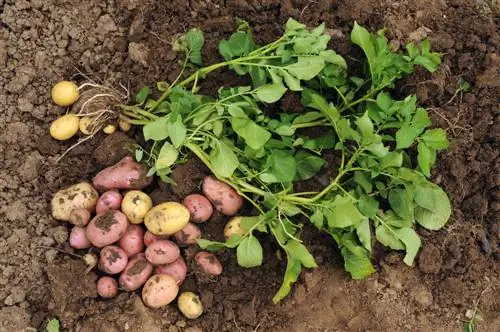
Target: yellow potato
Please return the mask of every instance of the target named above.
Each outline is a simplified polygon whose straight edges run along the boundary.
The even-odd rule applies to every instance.
[[[118,125],[121,131],[126,132],[130,130],[131,128],[131,124],[128,122],[123,120],[119,120],[118,123]]]
[[[138,224],[142,222],[148,211],[152,208],[153,204],[151,198],[146,194],[141,191],[137,190],[131,190],[125,194],[122,200],[121,205],[121,210],[126,216],[130,223],[134,224]]]
[[[244,231],[241,227],[241,223],[242,217],[238,216],[234,217],[225,225],[224,230],[224,237],[227,239],[234,235],[238,235],[242,236],[244,235]]]
[[[191,319],[195,319],[201,316],[203,312],[203,307],[200,298],[195,294],[191,292],[184,292],[179,295],[178,301],[178,307],[181,312],[186,318]]]
[[[154,207],[145,215],[144,222],[147,229],[152,233],[156,235],[171,235],[183,229],[187,224],[189,222],[190,216],[189,210],[181,204],[176,202],[165,202],[167,203],[162,203]]]
[[[84,208],[93,213],[98,200],[98,193],[92,186],[92,185],[86,182],[82,182],[61,190],[54,195],[51,202],[52,216],[56,219],[64,221],[69,221],[72,210],[80,208]]]
[[[114,133],[116,130],[116,126],[111,124],[108,125],[103,128],[103,131],[104,133],[109,135]]]
[[[78,132],[79,128],[79,124],[80,120],[79,117],[73,114],[67,114],[52,122],[50,129],[50,134],[54,139],[61,140],[67,140],[74,136]]]
[[[85,135],[90,135],[92,134],[94,129],[93,127],[94,118],[86,116],[81,118],[79,124],[79,131]]]
[[[55,103],[60,106],[69,106],[73,104],[79,98],[80,94],[78,88],[76,84],[70,81],[61,81],[53,86],[51,93],[52,98]]]

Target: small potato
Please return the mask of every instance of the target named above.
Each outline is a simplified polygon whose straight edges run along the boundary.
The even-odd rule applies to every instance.
[[[192,223],[188,223],[183,229],[173,235],[175,241],[179,246],[183,246],[195,244],[197,243],[197,240],[201,238],[201,231],[196,225]]]
[[[94,126],[95,120],[93,117],[85,116],[81,118],[79,124],[79,129],[81,133],[88,136],[89,135],[93,134],[95,129]]]
[[[203,251],[196,254],[194,258],[197,264],[203,272],[212,275],[216,276],[221,274],[223,270],[222,265],[217,257],[213,254],[209,252]]]
[[[151,198],[146,194],[138,190],[131,190],[125,194],[121,203],[121,208],[122,212],[126,215],[129,221],[134,224],[138,224],[142,222],[144,218],[148,211],[152,208],[153,204]]]
[[[67,114],[60,117],[53,121],[50,127],[49,132],[52,138],[62,141],[67,140],[76,135],[79,129],[79,122],[80,120],[78,116],[74,114]]]
[[[94,211],[98,198],[98,192],[94,189],[90,183],[82,182],[58,191],[53,197],[51,203],[52,215],[55,219],[65,221],[70,221],[70,215],[73,210],[79,208],[84,208],[92,212]]]
[[[122,198],[121,194],[117,191],[111,190],[113,191],[107,191],[102,194],[99,198],[97,202],[96,209],[96,213],[99,214],[106,212],[108,210],[119,210],[121,205],[122,199]]]
[[[144,250],[144,229],[139,225],[135,225],[131,224],[127,229],[125,233],[119,241],[119,245],[125,252],[129,257],[141,252]]]
[[[178,303],[178,307],[181,312],[186,318],[191,319],[195,319],[200,317],[203,312],[203,307],[199,296],[191,292],[184,292],[179,295],[177,303]]]
[[[152,233],[156,235],[172,235],[184,228],[189,221],[190,215],[186,207],[179,203],[175,202],[165,202],[154,207],[145,215],[144,221],[146,228]]]
[[[122,212],[114,210],[109,210],[101,214],[99,214],[94,217],[87,226],[86,233],[87,237],[94,246],[100,248],[118,241],[123,235],[127,229],[129,224],[126,217]]]
[[[241,226],[242,217],[238,216],[234,217],[225,225],[224,230],[224,236],[226,240],[230,238],[230,237],[234,235],[238,235],[243,236],[245,233]]]
[[[193,194],[185,197],[183,201],[184,206],[189,210],[190,214],[190,222],[201,223],[205,222],[209,220],[213,212],[213,207],[209,200],[205,196],[197,194]]]
[[[93,180],[93,184],[97,190],[101,192],[116,189],[141,189],[146,187],[152,183],[152,177],[147,177],[148,170],[146,166],[134,161],[131,156],[126,156],[120,160],[117,164],[106,168],[97,173]]]
[[[130,259],[128,264],[124,271],[120,274],[119,282],[120,286],[126,290],[130,291],[134,291],[141,287],[147,280],[151,275],[153,270],[153,266],[147,261],[143,253],[139,253]]]
[[[71,211],[69,218],[69,222],[74,225],[77,226],[82,227],[86,226],[89,222],[91,217],[91,214],[87,209],[83,208],[76,208]]]
[[[91,247],[92,245],[86,236],[86,232],[84,228],[77,226],[73,227],[70,234],[69,241],[71,247],[77,249],[87,249]]]
[[[167,305],[173,301],[176,298],[179,291],[179,288],[175,280],[172,276],[166,275],[155,275],[146,282],[142,291],[142,299],[145,305],[151,308],[159,308]]]
[[[225,215],[232,216],[236,215],[243,205],[244,201],[243,199],[232,187],[225,183],[217,180],[211,176],[206,176],[203,182],[202,189],[204,194],[212,203],[215,206],[216,210]]]
[[[121,118],[118,122],[118,126],[120,130],[124,132],[128,132],[131,128],[131,124],[128,122],[122,119]]]
[[[109,124],[103,128],[103,132],[108,135],[112,134],[116,132],[116,126],[111,124]]]
[[[156,267],[155,274],[164,274],[171,275],[176,281],[178,285],[181,285],[185,279],[187,274],[187,267],[185,262],[181,255],[175,261],[169,264],[164,265],[160,265]]]
[[[52,99],[57,105],[62,106],[69,106],[73,104],[73,103],[77,101],[80,95],[78,87],[74,82],[68,81],[60,81],[52,87],[51,94]]]
[[[148,231],[146,231],[144,237],[144,243],[147,248],[152,242],[162,239],[168,239],[168,236],[162,236],[156,235]]]
[[[99,270],[109,274],[117,274],[123,271],[126,267],[128,263],[128,257],[125,251],[119,247],[115,245],[110,245],[105,247],[101,250],[100,255],[98,266]]]
[[[147,260],[151,263],[155,265],[159,265],[171,263],[175,261],[180,255],[180,250],[178,246],[174,243],[168,240],[157,240],[149,245],[146,249],[145,254]]]
[[[99,278],[97,282],[97,291],[100,297],[107,298],[107,299],[116,297],[118,293],[118,285],[117,281],[113,278],[111,277],[105,276],[100,278]]]

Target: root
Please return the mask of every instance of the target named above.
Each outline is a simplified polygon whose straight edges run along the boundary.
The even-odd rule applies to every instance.
[[[440,108],[429,108],[427,109],[431,111],[444,120],[447,124],[449,129],[454,137],[456,137],[463,131],[470,131],[472,130],[472,126],[468,125],[468,124],[464,126],[459,125],[460,119],[462,115],[463,111],[461,107],[459,107],[459,111],[456,117],[452,120],[451,120],[444,115],[440,110]]]
[[[93,96],[84,102],[81,107],[77,115],[82,115],[80,114],[89,115],[85,113],[84,112],[85,108],[92,102],[96,100],[97,98],[108,97],[116,100],[119,102],[123,101],[122,100],[114,94],[103,93],[101,94],[97,94]]]
[[[88,140],[94,137],[94,135],[90,135],[83,138],[81,138],[74,144],[66,150],[65,150],[63,154],[56,159],[56,162],[58,162],[68,154],[71,150]]]

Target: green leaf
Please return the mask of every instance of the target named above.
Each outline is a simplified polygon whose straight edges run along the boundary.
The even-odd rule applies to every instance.
[[[311,56],[303,57],[299,56],[296,63],[287,66],[282,68],[295,77],[301,80],[310,80],[317,76],[325,66],[325,60],[320,56]]]
[[[162,117],[158,119],[143,126],[143,133],[145,140],[149,140],[160,141],[166,139],[169,135],[168,128],[167,130],[168,117]]]
[[[303,105],[320,111],[326,116],[336,123],[340,118],[340,113],[333,104],[329,104],[325,98],[313,90],[307,89],[302,92],[302,99],[301,101]]]
[[[418,223],[425,228],[431,230],[439,230],[445,225],[451,215],[451,205],[448,196],[442,189],[437,186],[431,186],[429,187],[418,187],[415,192],[415,202],[418,206],[415,209],[415,218]]]
[[[384,157],[388,154],[389,150],[389,148],[385,146],[384,145],[384,144],[380,142],[378,143],[373,143],[365,147],[366,149],[367,150],[371,152],[376,156],[380,158]]]
[[[329,227],[332,228],[344,228],[352,226],[355,226],[365,219],[365,218],[359,211],[356,207],[353,202],[349,197],[345,197],[337,196],[330,211],[328,213],[324,212],[327,218]]]
[[[167,123],[167,130],[169,134],[170,138],[171,141],[175,148],[178,148],[183,144],[186,137],[187,130],[182,121],[180,114],[172,114],[172,115]]]
[[[375,48],[372,42],[371,34],[365,28],[361,26],[356,22],[354,22],[354,26],[351,33],[351,38],[352,42],[362,48],[371,66],[376,56]]]
[[[150,94],[150,90],[149,87],[143,87],[136,96],[136,98],[135,99],[137,104],[143,104],[146,100],[149,94]]]
[[[401,152],[389,152],[389,153],[380,159],[380,169],[383,170],[389,167],[396,167],[398,168],[402,166],[403,160],[403,156]]]
[[[379,207],[379,203],[373,196],[363,195],[359,198],[358,203],[358,208],[361,213],[365,216],[371,218],[372,218],[377,214]]]
[[[289,18],[286,23],[285,30],[285,34],[293,31],[297,31],[302,30],[306,28],[306,25],[299,22],[292,18]]]
[[[354,174],[354,181],[361,186],[366,193],[371,193],[373,189],[373,185],[370,178],[369,174],[364,172],[359,171],[355,171]]]
[[[312,222],[315,227],[321,230],[323,228],[324,224],[324,216],[321,210],[319,209],[317,209],[310,217],[310,221]]]
[[[378,94],[376,101],[377,106],[383,111],[387,114],[393,104],[393,101],[391,97],[388,93],[382,92]]]
[[[434,149],[439,150],[447,149],[449,146],[449,142],[446,136],[446,132],[441,128],[436,128],[438,129],[430,129],[424,132],[424,133],[421,137],[421,138],[425,144],[429,147]]]
[[[291,182],[294,180],[296,173],[296,162],[294,157],[289,152],[281,150],[274,150],[268,157],[266,163],[266,172],[260,175],[261,180],[267,183],[284,182]]]
[[[213,169],[217,175],[224,177],[230,177],[239,165],[239,161],[237,157],[230,147],[227,144],[220,140],[215,140],[215,148],[213,148],[210,154],[210,159]]]
[[[417,147],[418,154],[417,158],[418,162],[418,164],[422,172],[425,176],[430,177],[431,175],[430,171],[433,164],[436,156],[436,152],[435,150],[428,147],[425,143],[421,142],[420,142]]]
[[[141,162],[141,161],[143,157],[144,150],[141,148],[137,148],[135,151],[135,158],[137,162]]]
[[[295,131],[295,129],[289,125],[282,125],[280,126],[274,130],[278,135],[283,136],[290,136],[294,135]]]
[[[398,214],[401,218],[409,220],[413,220],[413,198],[412,194],[409,190],[405,189],[396,188],[389,191],[388,199],[392,209]]]
[[[273,303],[277,303],[287,296],[291,290],[291,286],[296,282],[300,274],[301,270],[301,265],[300,261],[294,260],[287,256],[287,265],[284,277],[283,282],[280,288],[273,298]]]
[[[364,115],[356,120],[356,124],[360,131],[363,137],[371,137],[373,134],[373,124],[371,120],[368,115],[368,112],[365,112]]]
[[[356,229],[356,233],[361,243],[363,244],[364,248],[371,252],[372,247],[371,244],[371,235],[370,224],[368,219],[365,219],[360,223]]]
[[[254,94],[258,99],[266,103],[273,103],[279,100],[284,94],[287,90],[287,89],[283,84],[275,83],[271,83],[273,84],[268,84],[261,86],[256,89],[255,88]]]
[[[255,48],[255,44],[253,40],[252,36],[250,32],[237,31],[238,32],[233,33],[228,40],[222,40],[219,44],[219,53],[223,56],[225,60],[230,60],[236,57],[239,57],[247,54]]]
[[[284,247],[288,254],[290,255],[291,259],[295,260],[300,261],[303,266],[307,268],[313,268],[318,267],[314,259],[314,258],[303,244],[291,238]]]
[[[241,217],[240,227],[241,227],[244,232],[248,232],[257,227],[258,227],[258,225],[264,221],[265,217],[266,216],[259,215],[261,216],[254,216],[250,217],[246,216]]]
[[[238,265],[243,267],[250,268],[262,265],[263,256],[263,252],[262,247],[259,241],[252,234],[242,240],[237,248],[237,259]]]
[[[421,240],[417,233],[416,233],[414,229],[410,228],[402,228],[400,229],[395,229],[394,231],[398,237],[404,245],[406,250],[406,254],[403,261],[407,266],[412,266],[414,260],[421,246]]]
[[[177,149],[168,142],[165,142],[160,150],[155,164],[155,168],[158,170],[172,166],[176,161],[179,153]]]
[[[318,173],[321,168],[326,164],[325,160],[304,150],[301,150],[296,153],[295,157],[296,163],[296,175],[295,180],[306,180],[311,178]]]
[[[50,319],[46,327],[46,331],[49,332],[59,332],[60,330],[60,323],[58,319]]]
[[[404,250],[405,246],[403,242],[399,239],[399,237],[395,231],[397,229],[381,224],[376,227],[375,233],[377,241],[385,246],[390,248],[394,250]]]
[[[187,44],[189,59],[193,64],[202,65],[201,50],[204,44],[204,38],[203,33],[200,29],[192,28],[186,33],[185,38]]]
[[[230,119],[230,122],[234,131],[241,137],[245,140],[245,143],[253,149],[257,150],[263,147],[271,137],[271,134],[265,129],[257,124],[246,116],[245,112],[240,108],[234,108],[228,108],[229,112],[232,116]]]
[[[350,273],[351,277],[356,280],[360,280],[366,278],[375,272],[375,270],[372,264],[370,259],[369,254],[364,248],[360,247],[351,247],[349,250],[346,246],[341,249],[341,253],[344,259],[344,266],[346,271]]]
[[[322,113],[318,112],[307,112],[298,116],[294,119],[293,124],[299,124],[312,122],[320,119],[324,118],[324,115]]]

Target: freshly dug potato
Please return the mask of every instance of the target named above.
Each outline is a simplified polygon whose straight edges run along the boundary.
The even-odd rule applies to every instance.
[[[116,189],[142,189],[152,183],[152,177],[147,177],[147,167],[134,161],[131,156],[126,156],[114,165],[106,168],[101,171],[94,177],[93,182],[94,187],[101,192]]]
[[[178,307],[181,312],[186,318],[191,319],[195,319],[201,316],[203,312],[203,307],[199,296],[191,292],[184,292],[179,295],[178,302]]]
[[[82,227],[86,226],[89,222],[91,217],[91,213],[85,208],[76,208],[71,211],[69,218],[69,222],[74,225],[77,226]]]
[[[184,206],[189,210],[190,214],[190,222],[201,223],[205,222],[209,220],[213,212],[213,207],[209,200],[205,196],[197,194],[192,194],[185,197],[183,201]]]
[[[84,208],[92,212],[94,211],[98,198],[98,192],[94,189],[90,183],[82,182],[58,191],[53,197],[51,203],[52,215],[55,219],[65,221],[70,221],[70,215],[72,210],[79,208]]]
[[[152,308],[159,308],[167,305],[173,301],[176,298],[179,291],[179,288],[175,280],[172,276],[166,275],[155,275],[146,282],[142,291],[142,299],[145,305]]]
[[[97,291],[100,297],[107,298],[107,299],[112,298],[114,298],[118,293],[118,284],[116,280],[114,278],[106,276],[102,276],[104,277],[99,278],[97,282]]]
[[[168,240],[157,240],[152,243],[146,248],[145,255],[147,260],[151,263],[155,265],[159,265],[171,263],[175,261],[180,255],[180,250],[178,246],[174,243]]]
[[[185,262],[181,255],[175,261],[169,264],[157,266],[155,270],[155,274],[166,274],[172,276],[176,281],[178,285],[182,284],[186,277],[187,273],[187,267]]]
[[[122,200],[122,196],[118,191],[110,190],[112,191],[107,191],[102,194],[99,198],[97,202],[96,209],[96,213],[99,214],[106,212],[108,210],[119,210],[121,205]]]
[[[144,253],[139,253],[130,259],[125,270],[121,274],[119,280],[120,286],[126,290],[130,291],[134,291],[141,287],[148,279],[151,275],[153,271],[153,267],[146,259]]]
[[[79,129],[79,122],[80,120],[78,116],[74,114],[67,114],[60,117],[53,121],[49,129],[49,132],[52,138],[62,141],[67,140],[76,135]]]
[[[125,194],[121,203],[121,208],[122,212],[126,215],[129,221],[134,224],[138,224],[142,222],[144,218],[147,213],[153,206],[152,200],[148,195],[141,191],[137,190],[131,190]]]
[[[78,87],[74,82],[70,81],[60,81],[52,87],[51,94],[52,99],[57,105],[62,106],[69,106],[76,102],[80,95]]]
[[[230,238],[230,237],[234,235],[238,235],[243,236],[245,233],[241,226],[242,217],[238,216],[234,217],[225,225],[224,230],[224,236],[226,240]]]
[[[165,202],[154,207],[145,215],[144,221],[146,228],[152,233],[156,235],[171,235],[179,231],[185,227],[189,221],[190,215],[186,207],[179,203],[175,202]]]
[[[222,265],[217,257],[213,254],[205,251],[201,251],[195,255],[195,260],[197,264],[203,272],[212,275],[216,276],[222,274],[223,269]]]
[[[139,225],[135,225],[131,224],[127,229],[125,233],[119,241],[119,245],[125,252],[129,257],[141,252],[144,250],[144,229]]]
[[[109,124],[103,128],[103,132],[108,135],[112,134],[116,132],[116,126],[111,124]]]
[[[217,180],[211,176],[206,176],[203,182],[202,189],[204,194],[212,203],[215,206],[216,210],[225,215],[232,216],[236,215],[243,205],[244,201],[243,199],[232,187],[225,183]]]
[[[115,210],[109,210],[101,214],[96,215],[90,222],[87,227],[86,232],[87,237],[94,246],[100,248],[118,241],[123,235],[127,229],[129,224],[126,217],[122,212]]]
[[[86,232],[84,228],[77,226],[73,227],[70,234],[69,241],[71,247],[77,249],[87,249],[91,247],[92,245],[86,236]]]
[[[100,256],[98,265],[98,269],[109,274],[117,274],[123,271],[126,267],[128,263],[128,257],[125,251],[119,247],[115,245],[110,245],[105,247],[101,249]]]
[[[201,238],[201,231],[196,225],[192,223],[188,223],[183,229],[173,235],[176,243],[180,246],[192,245],[197,243],[197,240]]]
[[[156,235],[148,231],[146,231],[144,235],[144,243],[147,248],[152,242],[162,239],[168,239],[168,236],[162,236]]]

